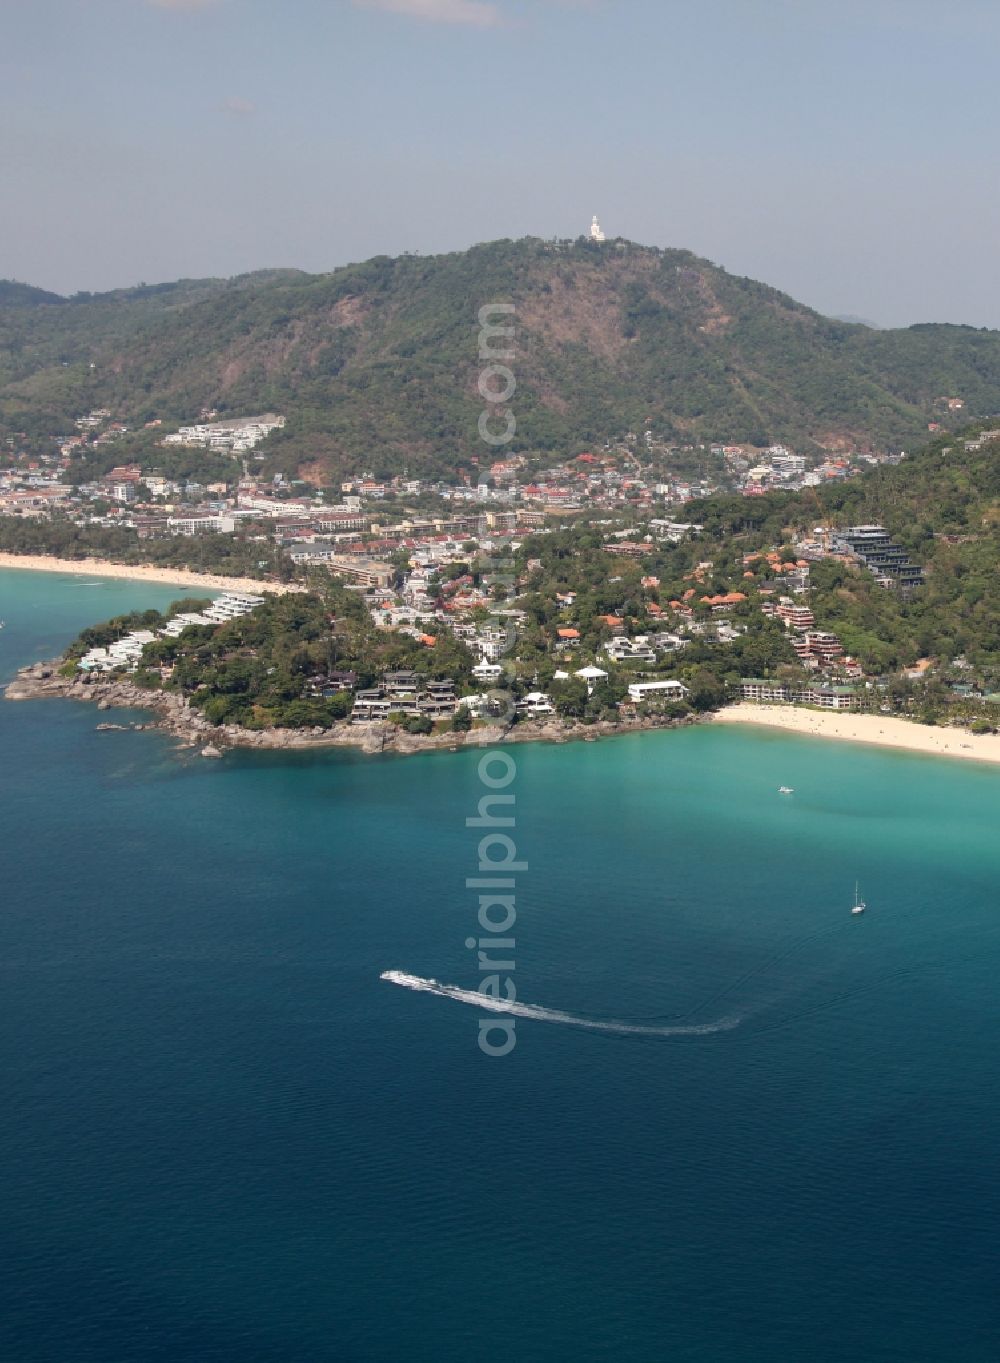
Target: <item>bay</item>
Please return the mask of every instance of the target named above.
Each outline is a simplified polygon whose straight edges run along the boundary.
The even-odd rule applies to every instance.
[[[0,1357],[19,1363],[322,1360],[627,1360],[984,1361],[998,1356],[1000,1313],[995,1305],[997,977],[1000,783],[995,769],[849,745],[711,726],[593,743],[511,747],[517,856],[514,978],[520,1000],[587,1020],[667,1029],[725,1022],[725,1030],[648,1037],[519,1017],[514,1051],[491,1059],[477,1047],[480,1009],[380,980],[386,969],[475,989],[483,974],[465,940],[481,934],[473,890],[483,830],[465,826],[485,793],[477,751],[385,759],[350,754],[236,754],[208,763],[156,733],[95,733],[94,707],[51,701],[0,705],[2,1167],[5,1172]],[[60,649],[84,625],[130,608],[166,605],[178,588],[12,572],[0,574],[0,677]],[[856,878],[870,907],[860,920],[849,913]]]

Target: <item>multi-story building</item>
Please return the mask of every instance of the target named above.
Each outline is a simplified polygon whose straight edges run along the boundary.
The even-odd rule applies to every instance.
[[[391,585],[395,572],[391,565],[368,559],[356,558],[331,557],[328,561],[332,571],[350,581],[366,587],[387,587]]]
[[[793,691],[789,683],[772,680],[751,678],[743,680],[740,685],[740,695],[743,700],[762,703],[779,701],[786,702],[792,699]]]
[[[656,656],[648,642],[621,637],[617,637],[608,641],[605,647],[605,653],[610,660],[620,662],[624,661],[652,663],[656,662]]]
[[[859,525],[832,535],[831,546],[835,552],[847,553],[863,564],[881,585],[898,588],[907,593],[923,583],[923,573],[920,567],[910,562],[905,550],[894,543],[881,525]]]
[[[761,703],[787,702],[813,705],[830,710],[853,710],[860,707],[860,693],[852,687],[828,684],[816,684],[805,687],[797,687],[789,683],[765,679],[745,679],[740,684],[741,699]]]
[[[827,665],[843,655],[843,647],[838,637],[832,633],[814,630],[806,633],[805,637],[809,644],[811,652],[817,657],[822,664]]]
[[[424,716],[432,720],[447,718],[453,715],[457,707],[454,680],[449,678],[425,681],[420,675],[411,671],[397,671],[384,674],[381,686],[356,692],[352,716],[352,722],[365,723],[387,719],[389,715]]]
[[[773,447],[770,453],[772,467],[779,473],[787,475],[797,475],[805,472],[807,464],[805,456],[796,455],[780,447]]]
[[[784,621],[787,628],[801,631],[811,629],[815,623],[814,613],[811,609],[793,602],[788,598],[782,598],[778,605],[774,608],[773,613],[776,617]]]
[[[194,536],[204,533],[231,533],[235,531],[236,523],[234,517],[221,514],[202,514],[194,512],[187,515],[174,516],[167,519],[167,526],[171,534],[190,536]]]
[[[274,430],[284,428],[286,417],[271,413],[266,413],[255,417],[240,418],[219,422],[209,422],[180,427],[177,433],[164,437],[164,444],[174,444],[192,446],[204,446],[211,449],[226,450],[237,453],[251,449]]]
[[[312,522],[317,529],[326,533],[336,533],[365,530],[370,524],[370,518],[358,510],[335,507],[315,513],[312,517]]]

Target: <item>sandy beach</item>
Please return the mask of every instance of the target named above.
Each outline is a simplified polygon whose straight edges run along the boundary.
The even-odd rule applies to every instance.
[[[961,729],[933,727],[894,717],[846,712],[822,712],[800,707],[744,703],[722,709],[715,717],[715,723],[744,723],[782,729],[800,734],[901,749],[932,755],[1000,763],[1000,735],[974,736]]]
[[[305,590],[300,585],[233,577],[151,565],[124,565],[101,560],[67,560],[41,555],[21,555],[0,551],[0,569],[15,569],[164,583],[210,591],[233,591],[254,594],[270,593],[283,594]]]

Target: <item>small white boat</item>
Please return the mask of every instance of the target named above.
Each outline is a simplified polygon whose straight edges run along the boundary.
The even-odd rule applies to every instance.
[[[852,915],[863,914],[866,910],[866,903],[860,898],[858,882],[856,882],[854,901],[851,911]]]
[[[783,785],[779,787],[779,793],[784,794],[789,794],[794,793],[794,788]]]

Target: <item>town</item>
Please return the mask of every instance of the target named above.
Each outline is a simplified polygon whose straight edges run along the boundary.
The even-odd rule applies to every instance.
[[[152,422],[143,435],[152,460],[113,461],[129,433],[108,409],[82,414],[74,433],[53,439],[50,453],[18,451],[0,473],[0,523],[8,532],[80,534],[99,546],[101,534],[127,536],[139,553],[171,552],[205,568],[229,561],[252,578],[278,577],[317,592],[336,582],[364,617],[367,642],[335,646],[345,663],[303,673],[294,711],[300,726],[396,724],[420,734],[496,720],[498,691],[512,694],[511,722],[556,716],[571,722],[673,720],[734,700],[920,713],[948,707],[963,722],[996,723],[996,679],[963,658],[937,659],[875,640],[833,618],[846,592],[877,592],[906,604],[924,585],[924,570],[881,524],[824,519],[745,549],[745,534],[725,534],[693,517],[723,503],[750,524],[772,491],[807,497],[815,490],[850,486],[874,468],[900,466],[904,453],[851,452],[832,457],[723,446],[663,450],[651,433],[626,435],[549,467],[516,454],[479,469],[459,468],[451,482],[360,474],[332,490],[255,468],[284,419],[279,413],[224,419],[210,409],[174,432]],[[150,684],[171,685],[183,645],[262,607],[263,597],[236,592],[171,617],[160,630],[132,629],[74,656],[73,665],[86,674],[141,672]],[[152,459],[167,465],[178,449],[226,461],[229,477],[168,476]],[[395,638],[403,648],[382,671],[369,666],[377,637]],[[111,466],[97,476],[79,476],[95,453]],[[244,722],[246,707],[218,704],[217,716]],[[964,442],[970,452],[1000,437],[989,429]],[[341,612],[330,612],[330,634],[336,640]]]

